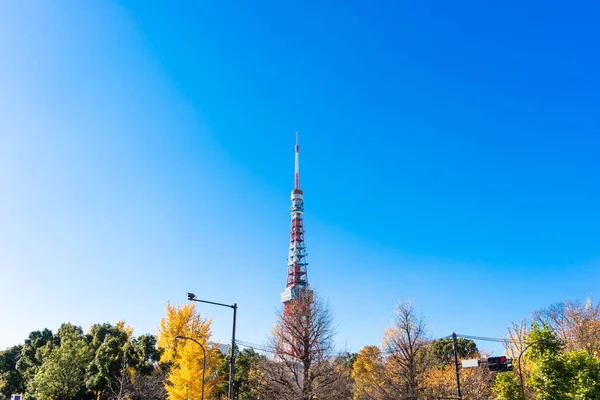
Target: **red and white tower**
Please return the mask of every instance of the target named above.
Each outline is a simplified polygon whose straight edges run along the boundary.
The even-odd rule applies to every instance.
[[[294,188],[291,192],[291,219],[290,242],[287,261],[288,267],[286,286],[285,290],[281,295],[281,299],[284,306],[284,312],[289,309],[290,302],[303,296],[308,290],[308,278],[307,273],[306,250],[304,239],[303,214],[304,210],[303,192],[300,188],[299,155],[298,133],[296,133],[295,160],[295,181]]]

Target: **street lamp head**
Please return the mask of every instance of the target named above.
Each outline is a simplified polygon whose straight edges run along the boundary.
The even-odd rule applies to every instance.
[[[185,339],[185,337],[180,335],[178,335],[174,337],[176,338],[174,339],[178,340]]]
[[[193,293],[188,292],[187,294],[188,300],[191,300],[189,301],[196,299],[196,295]]]

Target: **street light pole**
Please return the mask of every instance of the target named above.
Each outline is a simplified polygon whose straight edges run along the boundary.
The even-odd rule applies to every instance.
[[[226,307],[233,309],[233,322],[231,351],[230,362],[230,368],[228,388],[228,400],[234,400],[234,375],[235,369],[234,365],[235,361],[235,337],[236,325],[237,307],[238,309],[237,302],[231,305],[204,300],[198,299],[194,293],[189,293],[188,291],[187,296],[189,301],[193,301],[215,305]]]
[[[205,348],[201,343],[196,340],[195,339],[179,335],[174,338],[178,340],[179,340],[183,339],[192,341],[199,345],[201,347],[203,354],[203,366],[202,375],[201,396],[201,400],[204,400],[204,387],[205,381],[206,359],[206,352]]]
[[[553,338],[545,337],[547,338],[542,338],[538,340],[528,344],[520,353],[518,359],[518,364],[520,380],[522,391],[523,400],[526,400],[525,392],[522,373],[521,364],[521,357],[530,346],[546,341],[550,341],[554,339]]]
[[[236,321],[237,307],[237,303],[234,303],[232,307],[233,311],[233,318],[232,339],[232,343],[230,363],[230,369],[229,380],[228,391],[230,394],[230,400],[234,400],[234,376],[235,354],[235,341]]]

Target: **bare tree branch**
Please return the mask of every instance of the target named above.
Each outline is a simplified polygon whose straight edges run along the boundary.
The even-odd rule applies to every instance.
[[[265,400],[342,400],[351,398],[351,388],[348,370],[344,363],[333,356],[333,318],[330,310],[313,292],[307,292],[304,297],[294,301],[285,312],[278,313],[277,319],[269,345],[275,355],[272,360],[264,360],[260,367],[262,377],[260,393]]]

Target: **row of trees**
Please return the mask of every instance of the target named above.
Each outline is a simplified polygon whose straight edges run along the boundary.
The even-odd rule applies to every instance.
[[[379,399],[383,400],[400,399],[408,399],[413,400],[443,397],[450,398],[456,396],[456,380],[452,339],[431,340],[428,335],[424,318],[415,311],[412,301],[399,301],[392,326],[384,333],[381,346],[366,346],[360,351],[352,368],[352,374],[354,386],[353,399],[360,400]],[[492,374],[486,369],[461,371],[463,399],[490,399]],[[471,358],[479,358],[488,356],[480,353],[475,343],[470,339],[458,338],[457,343],[457,354],[460,359]]]
[[[197,343],[176,340],[178,335],[194,338],[204,345],[207,350],[205,391],[208,399],[227,399],[228,359],[215,344],[209,343],[211,321],[200,317],[192,303],[178,308],[168,304],[166,317],[161,320],[158,335],[142,335],[135,338],[132,334],[133,330],[122,322],[113,325],[106,323],[92,325],[86,334],[80,327],[68,323],[61,326],[55,334],[47,329],[32,332],[23,343],[0,352],[0,400],[9,399],[13,393],[25,394],[25,400],[152,400],[200,398],[202,354]],[[250,392],[248,381],[249,372],[263,357],[251,349],[245,349],[237,355],[235,377],[237,397],[247,399]]]
[[[15,346],[0,353],[0,392],[3,399],[10,398],[11,393],[27,393],[28,397],[43,400],[92,399],[125,398],[148,399],[161,398],[162,370],[155,368],[160,355],[153,335],[143,335],[136,338],[132,338],[132,329],[120,321],[114,326],[110,324],[97,324],[92,326],[85,335],[80,327],[69,324],[63,324],[54,335],[49,329],[32,332],[22,345]]]
[[[86,334],[73,324],[63,324],[56,333],[46,330],[32,332],[23,344],[0,352],[0,399],[9,399],[11,393],[25,393],[28,399],[50,400],[169,399],[179,400],[201,398],[203,351],[194,341],[177,340],[177,335],[193,338],[205,347],[207,368],[204,386],[206,399],[227,399],[228,359],[210,339],[211,320],[202,318],[192,303],[181,307],[167,305],[167,313],[160,323],[157,336],[147,335],[133,337],[131,328],[122,323],[93,325]],[[333,312],[313,293],[309,291],[302,299],[296,300],[288,312],[279,314],[269,342],[260,354],[250,348],[238,352],[234,379],[235,397],[241,399],[286,400],[384,400],[397,399],[418,400],[455,397],[456,379],[451,339],[430,340],[425,321],[410,301],[399,301],[392,326],[383,333],[381,346],[366,346],[357,353],[337,353],[334,348]],[[533,313],[530,319],[513,325],[508,329],[506,353],[516,361],[513,372],[492,372],[483,367],[460,370],[463,399],[516,400],[533,399],[600,399],[600,307],[589,299],[585,302],[563,302]],[[458,338],[458,358],[487,358],[471,340]]]
[[[515,369],[508,372],[492,372],[484,367],[460,370],[463,399],[523,400],[527,399],[550,400],[563,400],[567,399],[588,400],[600,399],[600,306],[589,297],[586,301],[564,301],[533,313],[530,318],[511,325],[505,338],[506,354],[514,360]],[[368,346],[361,350],[353,367],[354,387],[354,399],[418,399],[451,398],[456,396],[456,379],[451,352],[451,340],[428,340],[423,319],[416,314],[410,302],[399,302],[394,323],[384,335],[381,347]],[[458,358],[476,358],[485,359],[488,355],[479,352],[472,341],[459,339]]]

